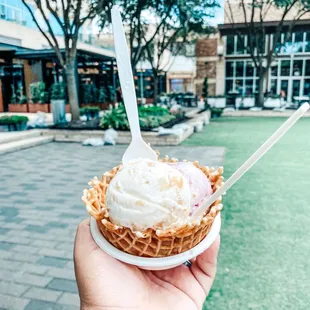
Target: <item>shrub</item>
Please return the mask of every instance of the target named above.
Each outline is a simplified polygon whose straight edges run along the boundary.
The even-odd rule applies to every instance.
[[[34,82],[29,85],[30,95],[31,96],[30,98],[33,104],[34,103],[47,103],[48,101],[48,94],[45,90],[45,83],[43,82]]]
[[[25,116],[13,115],[15,116],[4,116],[0,117],[0,125],[9,125],[20,124],[27,123],[29,119]]]
[[[98,113],[100,112],[100,108],[99,107],[91,106],[86,106],[80,109],[80,115],[84,115],[88,113]]]
[[[66,94],[64,84],[60,82],[56,83],[54,83],[51,88],[51,99],[54,100],[62,100],[66,99]]]
[[[223,109],[217,108],[211,108],[211,118],[218,117],[220,117],[222,115],[223,111]]]
[[[100,87],[99,92],[99,96],[98,101],[99,103],[103,103],[107,102],[107,98],[108,98],[106,89],[104,88],[106,87]]]
[[[139,121],[141,129],[148,129],[155,128],[164,124],[176,118],[175,116],[170,114],[168,109],[163,107],[157,106],[139,106],[138,109],[139,117]],[[117,108],[113,108],[104,112],[104,116],[101,120],[100,126],[105,129],[107,129],[111,127],[115,129],[122,130],[129,130],[129,126],[126,114],[125,108],[123,105],[119,105]]]
[[[12,96],[10,102],[13,104],[23,104],[27,103],[27,98],[24,94],[23,87],[21,86],[16,90],[14,86],[15,85],[11,85],[12,89]]]
[[[98,90],[94,84],[84,84],[82,85],[83,91],[82,102],[87,104],[88,103],[94,103],[98,102]]]

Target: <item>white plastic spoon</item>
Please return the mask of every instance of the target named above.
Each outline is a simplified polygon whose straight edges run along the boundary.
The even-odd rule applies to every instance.
[[[115,50],[119,77],[126,111],[130,127],[132,138],[132,140],[129,146],[125,152],[122,159],[123,164],[127,164],[131,160],[138,158],[147,158],[153,160],[157,160],[157,156],[155,152],[142,138],[140,129],[136,96],[132,71],[125,35],[120,13],[117,7],[112,7],[112,23],[113,29]]]
[[[309,104],[305,103],[266,141],[238,170],[225,182],[223,186],[214,193],[211,197],[206,200],[206,202],[196,209],[192,216],[193,217],[198,217],[203,215],[211,205],[243,176],[265,153],[286,133],[309,109]]]

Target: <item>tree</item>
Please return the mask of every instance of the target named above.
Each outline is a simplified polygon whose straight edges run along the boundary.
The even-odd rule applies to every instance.
[[[131,57],[131,63],[134,70],[140,60],[148,60],[152,68],[154,80],[154,98],[157,98],[158,88],[158,78],[161,73],[169,63],[164,64],[164,55],[168,49],[174,56],[179,55],[186,40],[194,38],[193,33],[210,33],[210,28],[207,22],[208,18],[213,17],[213,8],[218,6],[217,0],[203,0],[201,1],[195,0],[185,3],[185,1],[175,0],[116,0],[116,4],[122,7],[122,16],[128,39]],[[104,19],[102,25],[103,28],[106,20]]]
[[[246,47],[246,51],[250,55],[259,76],[258,95],[256,102],[257,106],[263,106],[264,100],[264,82],[268,73],[272,63],[281,49],[288,41],[291,37],[297,21],[301,19],[305,14],[309,12],[310,6],[310,1],[304,0],[254,0],[250,1],[242,0],[238,1],[228,0],[225,6],[225,16],[237,35],[238,40],[243,40],[245,34],[248,39],[248,43]],[[270,47],[265,53],[265,46],[267,30],[267,26],[266,21],[270,20],[270,14],[273,10],[272,14],[277,16],[277,21],[273,20],[275,24],[275,30],[273,34],[273,40],[269,43]],[[284,38],[281,42],[281,34],[284,33]],[[241,23],[244,27],[243,30],[239,27]],[[240,17],[240,13],[242,17],[238,21],[236,18]]]
[[[32,17],[36,25],[49,44],[54,50],[57,56],[58,60],[64,71],[65,78],[69,102],[73,121],[79,120],[79,108],[78,104],[77,75],[76,61],[77,55],[77,44],[79,32],[86,21],[94,18],[99,10],[104,11],[110,5],[109,1],[101,0],[97,1],[89,0],[32,0],[40,14],[40,19],[35,13],[29,4],[27,0],[22,0]],[[60,46],[60,40],[56,34],[51,21],[52,21],[60,27],[64,43],[64,50]]]
[[[202,95],[205,100],[207,99],[208,95],[208,79],[206,76],[203,83]]]

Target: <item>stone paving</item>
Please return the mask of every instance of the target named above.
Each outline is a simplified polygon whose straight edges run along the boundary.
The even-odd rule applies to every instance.
[[[50,143],[44,145],[13,153],[0,156],[0,305],[0,309],[51,310],[68,310],[79,309],[79,298],[74,274],[73,255],[73,245],[77,224],[88,215],[81,200],[82,191],[87,185],[88,180],[95,175],[99,176],[106,170],[119,163],[126,146],[118,146],[102,148],[86,147],[73,143]],[[198,159],[201,163],[211,166],[221,165],[224,158],[224,148],[218,147],[195,147],[180,146],[176,147],[160,147],[161,153],[191,160]]]

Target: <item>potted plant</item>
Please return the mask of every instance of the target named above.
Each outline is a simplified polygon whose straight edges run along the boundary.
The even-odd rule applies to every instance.
[[[13,84],[12,87],[12,95],[11,100],[9,104],[9,112],[22,113],[27,113],[28,111],[27,97],[24,94],[23,87],[21,86],[16,90]]]
[[[31,100],[29,106],[29,112],[34,113],[38,112],[39,111],[43,112],[48,113],[50,110],[48,102],[48,94],[45,90],[45,83],[43,82],[34,82],[29,85],[30,98]]]
[[[212,107],[211,110],[211,118],[217,118],[221,116],[223,112],[223,109],[214,107]]]
[[[254,95],[244,95],[246,96],[238,97],[235,100],[235,104],[237,109],[242,108],[250,108],[255,106],[255,99]]]
[[[54,83],[51,88],[51,104],[53,116],[53,119],[55,124],[62,123],[66,122],[66,114],[65,116],[66,110],[65,106],[66,100],[66,96],[64,84],[57,82],[59,83]]]
[[[213,107],[218,108],[225,108],[226,106],[226,97],[223,95],[218,95],[216,96],[209,96],[207,100],[208,103],[211,108]]]
[[[264,108],[268,108],[270,109],[277,108],[281,108],[283,104],[282,100],[280,95],[278,95],[272,94],[265,99],[264,104]]]

